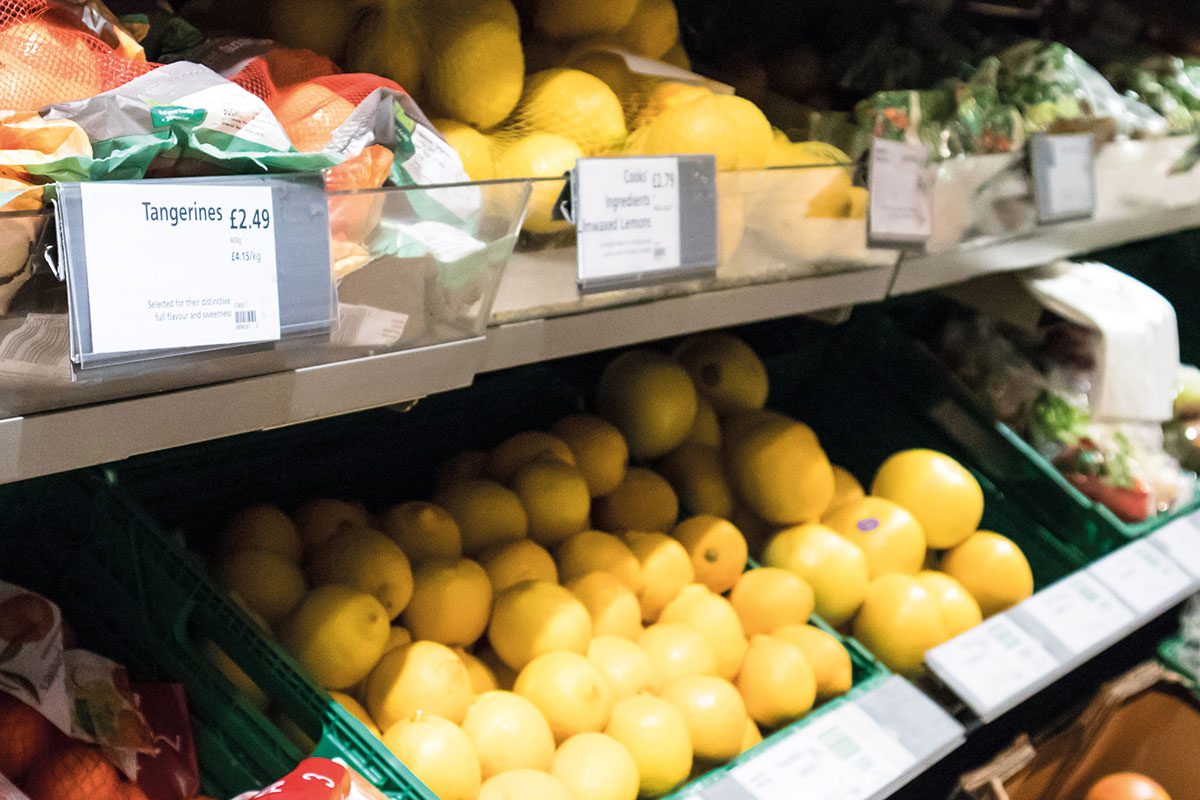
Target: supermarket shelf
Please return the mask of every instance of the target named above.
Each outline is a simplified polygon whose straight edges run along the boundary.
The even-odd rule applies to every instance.
[[[59,411],[0,420],[0,483],[6,483],[113,461],[140,454],[258,430],[280,427],[390,404],[471,385],[484,355],[484,340],[480,337],[458,342],[300,369],[208,386]]]
[[[1200,227],[1200,204],[1187,207],[1157,210],[1110,219],[1045,226],[1031,233],[1012,237],[996,237],[972,242],[951,250],[902,258],[890,294],[904,295],[955,284],[988,274],[1029,268],[1134,241],[1142,240]]]
[[[987,274],[1028,268],[1126,243],[1200,227],[1200,170],[1171,175],[1171,168],[1197,138],[1184,136],[1155,140],[1114,142],[1104,146],[1096,156],[1096,211],[1093,219],[1049,225],[1037,225],[1028,170],[1022,160],[1011,154],[976,156],[953,159],[940,164],[933,192],[934,233],[925,254],[907,254],[901,259],[890,294],[901,295],[947,286]]]
[[[884,299],[894,275],[895,251],[867,251],[852,267],[844,261],[780,271],[734,276],[719,273],[712,279],[580,296],[575,283],[574,249],[514,255],[502,282],[488,331],[484,371],[490,371],[717,328],[794,315],[831,310]]]

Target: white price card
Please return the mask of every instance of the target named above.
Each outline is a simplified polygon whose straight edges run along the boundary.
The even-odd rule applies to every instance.
[[[880,139],[874,139],[870,154],[868,184],[869,188],[868,240],[871,245],[902,244],[922,244],[932,236],[933,176],[925,146],[918,144]]]
[[[1149,540],[1145,539],[1130,543],[1092,565],[1088,570],[1123,601],[1142,616],[1163,610],[1181,599],[1194,588],[1195,580],[1186,573],[1161,549]]]
[[[1081,655],[1098,646],[1106,644],[1134,620],[1134,613],[1095,578],[1084,571],[1063,579],[1036,593],[1018,606],[1049,633],[1073,656]]]
[[[817,716],[793,734],[775,743],[758,756],[732,769],[729,775],[740,784],[757,800],[791,800],[798,797],[821,798],[825,800],[865,800],[872,797],[908,771],[915,763],[915,757],[865,712],[848,702]]]
[[[689,278],[716,271],[716,209],[715,160],[710,156],[651,157],[579,159],[571,180],[572,211],[577,232],[578,283],[581,290],[590,291]]]
[[[143,185],[81,184],[91,351],[95,354],[207,346],[279,340],[280,321],[272,188],[265,186],[226,186],[148,182]]]
[[[1036,210],[1039,224],[1094,217],[1096,208],[1096,192],[1094,146],[1094,136],[1090,133],[1077,134],[1036,134],[1030,138],[1030,160]]]
[[[1173,561],[1195,578],[1200,579],[1200,518],[1200,514],[1189,517],[1179,518],[1167,524],[1151,535],[1152,539],[1169,554]]]
[[[983,720],[991,719],[1037,689],[1058,666],[1056,659],[1037,641],[1006,616],[1002,614],[993,617],[926,653],[926,663],[940,679],[954,690]]]

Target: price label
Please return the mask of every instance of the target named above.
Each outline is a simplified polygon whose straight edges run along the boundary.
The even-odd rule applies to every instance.
[[[1158,530],[1151,537],[1169,556],[1177,564],[1195,578],[1200,579],[1200,529],[1196,515],[1191,517],[1176,519]]]
[[[101,354],[271,341],[281,338],[274,211],[272,188],[265,186],[226,186],[148,182],[144,185],[94,183],[80,185],[86,276],[90,353]]]
[[[1081,655],[1111,639],[1134,620],[1133,612],[1097,580],[1087,573],[1076,573],[1036,593],[1018,606],[1056,639],[1072,655]]]
[[[1093,217],[1096,209],[1094,138],[1091,133],[1077,134],[1034,134],[1029,143],[1035,205],[1039,224],[1045,224]]]
[[[1089,571],[1123,601],[1141,615],[1147,615],[1161,610],[1171,605],[1190,591],[1195,582],[1159,548],[1149,540],[1139,540],[1124,547],[1095,563]]]
[[[579,159],[571,179],[572,210],[577,231],[578,285],[585,292],[692,278],[715,273],[717,259],[715,159],[711,155],[606,159]]]
[[[819,797],[825,800],[865,800],[875,795],[904,774],[915,764],[915,757],[863,710],[852,704],[843,704],[820,715],[791,735],[774,744],[761,755],[733,769],[729,774],[757,800],[791,800],[797,797]]]
[[[1008,704],[1018,701],[1050,675],[1058,666],[1056,659],[1037,641],[1004,614],[993,617],[926,653],[926,663],[940,679],[957,692],[978,715],[986,720],[1003,711]]]
[[[868,182],[870,191],[868,221],[868,238],[871,245],[905,244],[910,245],[924,244],[932,235],[933,175],[926,150],[923,145],[877,139],[873,143],[870,156]]]

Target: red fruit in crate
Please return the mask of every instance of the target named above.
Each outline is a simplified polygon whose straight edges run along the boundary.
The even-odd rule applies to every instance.
[[[1085,800],[1172,800],[1158,783],[1141,773],[1123,772],[1108,775],[1096,782],[1087,793]]]
[[[0,603],[0,640],[22,643],[36,642],[46,637],[53,627],[55,618],[54,608],[48,601],[34,594],[22,593],[8,598]]]
[[[15,782],[21,780],[36,761],[50,752],[56,743],[56,728],[36,710],[12,695],[0,691],[0,774]]]
[[[60,751],[49,754],[38,760],[30,770],[23,787],[30,800],[127,800],[121,791],[121,779],[116,769],[103,755],[98,748],[77,742],[73,742]]]

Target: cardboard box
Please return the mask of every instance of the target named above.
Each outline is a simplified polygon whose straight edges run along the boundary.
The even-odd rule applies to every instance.
[[[1146,663],[1105,685],[1075,721],[1033,737],[1022,736],[986,766],[960,777],[960,793],[975,800],[1082,800],[1095,782],[1112,772],[1139,772],[1160,783],[1173,800],[1200,800],[1200,699],[1192,692],[1193,684],[1186,678],[1155,663]]]

